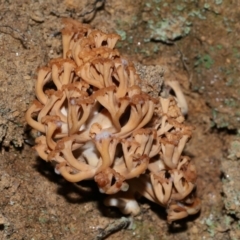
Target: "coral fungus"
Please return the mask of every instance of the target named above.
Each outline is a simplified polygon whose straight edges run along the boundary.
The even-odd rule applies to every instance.
[[[126,214],[135,214],[139,213],[139,207],[135,199],[135,195],[140,195],[167,208],[168,223],[198,212],[200,207],[200,201],[195,195],[196,169],[189,157],[181,156],[185,145],[191,136],[192,128],[184,124],[184,118],[175,98],[169,95],[156,99],[143,92],[139,86],[140,79],[136,72],[133,64],[120,56],[120,54],[114,47],[120,37],[115,34],[107,34],[101,31],[91,29],[89,25],[82,24],[71,19],[64,19],[65,26],[62,31],[63,47],[63,58],[51,60],[47,66],[39,69],[35,87],[36,99],[26,112],[26,120],[29,125],[41,133],[37,138],[35,148],[41,158],[54,163],[56,172],[60,173],[65,179],[71,182],[77,182],[88,179],[94,179],[101,192],[109,195],[105,201],[105,205],[118,207]]]

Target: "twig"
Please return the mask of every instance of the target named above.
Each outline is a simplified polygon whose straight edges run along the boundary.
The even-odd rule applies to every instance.
[[[92,240],[102,240],[109,236],[110,235],[122,229],[126,228],[130,225],[131,221],[131,219],[123,217],[121,219],[117,220],[116,220],[108,225],[103,229],[100,229],[100,233]]]
[[[23,47],[27,49],[28,48],[27,44],[28,46],[28,41],[25,35],[18,30],[13,28],[13,27],[6,25],[0,25],[0,32],[6,34],[7,34],[14,38],[15,39],[19,40],[23,46]]]
[[[191,87],[193,75],[192,70],[191,72],[188,66],[187,66],[183,52],[181,51],[178,45],[179,44],[176,44],[178,51],[180,55],[180,59],[182,63],[184,68],[187,72],[188,76],[188,81]]]

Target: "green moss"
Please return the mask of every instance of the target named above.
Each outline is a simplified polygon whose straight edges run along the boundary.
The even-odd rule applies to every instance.
[[[207,231],[208,231],[211,237],[213,237],[215,234],[216,229],[215,222],[211,217],[211,216],[205,220],[205,223],[208,227]]]
[[[184,17],[180,16],[171,16],[171,17],[163,19],[160,21],[156,21],[152,19],[151,19],[147,22],[149,31],[150,33],[149,39],[152,39],[156,41],[161,41],[166,43],[170,43],[170,42],[175,40],[178,38],[183,37],[189,34],[191,29],[191,22],[187,21],[188,20]]]
[[[204,9],[205,9],[209,10],[210,8],[210,4],[209,3],[205,3],[204,5]]]
[[[127,36],[127,35],[126,31],[120,29],[116,29],[117,34],[119,34],[121,38],[122,41],[126,40]]]
[[[222,4],[223,0],[215,0],[215,4],[218,5]]]
[[[178,11],[183,11],[184,10],[186,6],[184,5],[177,5],[176,8]]]
[[[228,86],[233,86],[235,82],[233,78],[228,78],[226,84],[226,86],[230,87]]]
[[[212,65],[214,64],[214,60],[212,58],[209,54],[206,54],[202,56],[198,56],[198,57],[194,64],[195,67],[202,66],[203,66],[207,69],[211,69]]]
[[[39,219],[38,219],[41,224],[43,224],[47,223],[48,220],[44,217],[39,217]]]
[[[236,101],[232,98],[227,98],[224,100],[224,104],[229,107],[236,107],[237,106]]]

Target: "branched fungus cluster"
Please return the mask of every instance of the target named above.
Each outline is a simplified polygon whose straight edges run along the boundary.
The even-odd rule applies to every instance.
[[[41,158],[54,163],[56,172],[61,174],[65,179],[71,182],[77,182],[88,179],[94,179],[101,192],[109,195],[105,201],[106,205],[119,207],[124,214],[137,214],[140,209],[134,197],[143,196],[167,208],[168,223],[198,212],[200,208],[200,201],[195,195],[196,169],[189,157],[182,156],[182,152],[186,143],[191,136],[192,128],[184,124],[184,119],[175,99],[171,96],[155,99],[142,91],[138,84],[141,80],[135,71],[134,65],[121,56],[114,46],[120,37],[115,34],[107,34],[101,31],[91,29],[88,25],[82,24],[71,19],[64,19],[65,26],[62,31],[63,47],[63,58],[51,60],[47,66],[39,69],[35,87],[36,98],[26,113],[26,120],[29,125],[41,133],[36,139],[35,149]]]

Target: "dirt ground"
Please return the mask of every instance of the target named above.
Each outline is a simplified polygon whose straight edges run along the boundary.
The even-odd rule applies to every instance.
[[[155,65],[164,68],[164,79],[177,79],[181,84],[188,101],[189,107],[187,122],[196,128],[193,135],[184,152],[194,159],[198,172],[198,195],[202,201],[202,211],[196,216],[185,219],[170,226],[166,222],[166,215],[164,209],[144,199],[140,200],[141,214],[134,218],[131,229],[122,229],[104,239],[185,240],[212,239],[217,240],[240,239],[239,211],[240,197],[226,195],[224,185],[229,182],[225,165],[231,142],[238,138],[239,132],[240,111],[238,102],[240,97],[239,64],[240,59],[239,22],[239,1],[203,0],[198,1],[190,0],[173,1],[149,0],[121,1],[105,0],[85,1],[69,0],[33,1],[29,0],[9,1],[0,0],[0,150],[0,239],[30,239],[35,240],[48,239],[95,240],[104,228],[119,221],[122,216],[118,210],[105,207],[102,202],[103,198],[92,181],[76,184],[69,183],[54,173],[52,166],[38,158],[30,146],[34,139],[34,134],[25,123],[24,113],[34,98],[34,82],[36,78],[36,69],[40,66],[44,66],[49,59],[61,56],[61,18],[70,17],[89,23],[94,27],[110,32],[117,32],[123,39],[117,44],[120,51],[130,59],[145,65]],[[239,164],[236,160],[234,164],[227,164],[229,172],[234,171],[239,176],[237,168]],[[226,207],[230,197],[234,199],[236,207]]]

